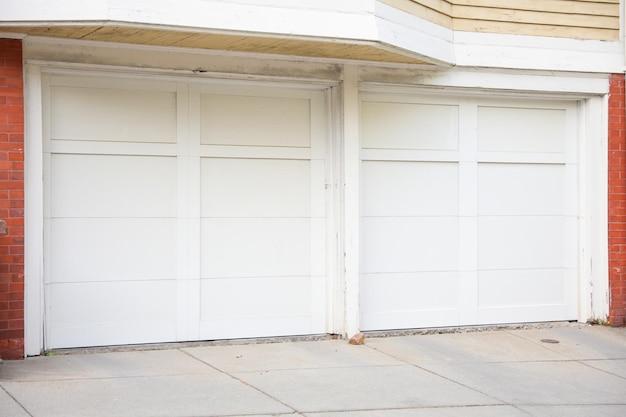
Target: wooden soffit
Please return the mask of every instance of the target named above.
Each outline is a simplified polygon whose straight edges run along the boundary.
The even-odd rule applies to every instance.
[[[9,24],[0,24],[0,32],[22,33],[27,35],[146,45],[205,49],[238,52],[273,54],[294,56],[407,64],[430,64],[418,56],[379,42],[361,42],[346,40],[332,40],[312,38],[300,38],[234,33],[213,33],[189,30],[179,30],[167,28],[142,27],[111,23],[85,24],[43,24],[13,26]]]

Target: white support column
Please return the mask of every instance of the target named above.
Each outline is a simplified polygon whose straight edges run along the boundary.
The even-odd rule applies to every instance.
[[[327,260],[328,270],[327,305],[328,331],[333,334],[343,334],[345,327],[345,300],[343,275],[344,271],[342,231],[342,199],[343,193],[342,180],[343,176],[342,171],[343,167],[342,163],[343,145],[341,138],[343,134],[342,119],[342,104],[340,87],[338,85],[330,88],[326,95],[328,117],[327,158],[328,163],[326,174],[327,187],[331,186],[326,198]]]
[[[43,328],[43,191],[43,141],[42,110],[42,87],[40,66],[27,65],[25,69],[25,129],[25,140],[24,144],[25,158],[25,234],[24,238],[25,250],[25,286],[24,290],[25,336],[25,356],[39,355],[44,349]]]
[[[582,219],[580,240],[582,244],[579,289],[579,321],[584,322],[590,319],[606,320],[609,312],[608,251],[608,94],[603,97],[595,97],[587,99],[582,106],[581,135],[579,154],[580,171],[584,177],[580,180],[581,188],[579,197],[580,219]]]
[[[345,267],[344,271],[345,289],[345,325],[344,332],[347,337],[351,337],[359,332],[359,287],[360,275],[359,271],[360,229],[360,182],[359,105],[358,67],[353,65],[345,65],[343,72],[342,92],[343,102],[343,172],[344,190],[343,213],[344,239],[344,257]]]
[[[200,144],[199,121],[199,95],[195,89],[189,89],[186,83],[180,83],[178,90],[178,136],[177,140],[178,190],[178,207],[177,214],[178,246],[177,259],[178,266],[177,287],[177,341],[197,340],[199,336],[200,300],[200,217],[200,163],[199,150]]]

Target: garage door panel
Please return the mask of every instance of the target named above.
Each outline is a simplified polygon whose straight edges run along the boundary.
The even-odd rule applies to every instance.
[[[408,312],[424,310],[456,309],[456,295],[458,284],[458,272],[420,272],[416,273],[388,273],[364,274],[361,288],[363,305],[367,305],[367,313],[394,312]]]
[[[261,318],[248,317],[239,319],[233,318],[227,318],[218,321],[214,320],[201,323],[200,330],[201,338],[206,339],[231,339],[272,337],[306,335],[319,334],[324,333],[324,330],[316,331],[311,327],[311,319],[308,317],[274,317],[270,320]]]
[[[274,317],[270,318],[256,317],[235,318],[231,317],[218,320],[210,320],[205,322],[201,322],[200,329],[201,338],[210,340],[217,339],[230,339],[253,338],[272,336],[273,337],[318,334],[324,333],[324,328],[315,328],[311,326],[311,318],[307,316],[293,316],[291,317]],[[318,331],[315,329],[323,329]]]
[[[498,324],[519,323],[545,322],[550,321],[570,321],[576,318],[576,312],[562,305],[534,305],[532,306],[512,306],[488,308],[482,308],[477,310],[477,318],[480,323]]]
[[[478,106],[478,149],[482,151],[501,151],[547,153],[564,153],[567,149],[567,137],[566,109],[503,107]]]
[[[485,216],[478,219],[479,233],[478,241],[479,253],[478,260],[480,269],[542,268],[555,268],[575,265],[576,254],[568,240],[576,229],[576,219],[557,216]]]
[[[202,296],[202,308],[201,321],[207,321],[214,319],[253,317],[298,316],[309,315],[311,310],[311,277],[306,277],[294,276],[290,277],[261,277],[230,279],[203,279],[201,284]],[[236,298],[224,298],[222,294],[237,294]]]
[[[171,255],[176,253],[176,219],[51,219],[48,226],[49,236],[47,243],[48,249],[48,259],[47,282],[110,281],[162,279],[171,279],[177,276],[176,259]]]
[[[566,294],[567,279],[577,272],[575,270],[562,268],[553,269],[505,270],[480,271],[478,274],[479,308],[521,306],[562,305],[567,303]],[[536,290],[541,287],[541,291]]]
[[[201,99],[201,143],[217,145],[274,146],[307,147],[311,146],[311,104],[309,99],[294,97],[279,97],[209,94],[202,94]]]
[[[430,327],[443,327],[459,325],[459,315],[458,310],[427,310],[412,312],[386,312],[374,313],[364,312],[361,317],[363,325],[362,330],[369,331],[403,329],[409,329],[419,327],[425,328]],[[420,326],[415,326],[417,322]]]
[[[326,279],[327,137],[328,133],[326,99],[323,91],[247,83],[146,80],[120,76],[47,75],[43,78],[44,130],[44,257],[47,348],[319,333],[326,331]]]
[[[109,345],[113,341],[117,344],[147,343],[157,341],[174,341],[176,337],[176,284],[174,280],[164,281],[100,282],[55,284],[46,286],[47,335],[46,344],[51,348]]]
[[[202,158],[202,217],[308,217],[311,213],[311,162],[306,160],[244,159],[224,158]]]
[[[458,106],[452,105],[365,101],[361,105],[362,134],[361,143],[363,148],[392,149],[455,150],[458,148]]]
[[[562,215],[568,202],[566,198],[567,174],[565,165],[559,164],[511,164],[500,163],[496,164],[478,164],[478,189],[479,205],[478,210],[480,215]]]
[[[52,139],[91,141],[154,142],[176,142],[177,132],[176,92],[94,87],[53,86],[51,90],[50,134]]]
[[[202,278],[221,277],[250,277],[324,275],[324,262],[316,262],[324,259],[323,248],[316,245],[312,250],[311,241],[321,242],[325,233],[324,223],[323,219],[223,219],[202,219]]]
[[[445,271],[455,270],[458,266],[458,221],[456,217],[423,217],[419,218],[362,218],[362,246],[361,267],[363,273],[392,272]]]
[[[568,102],[417,95],[367,92],[362,98],[361,127],[361,321],[367,330],[573,319],[577,317],[578,241],[578,211],[577,118],[575,106]]]
[[[50,158],[50,213],[52,217],[176,217],[176,191],[177,171],[176,158],[166,157],[107,155],[53,154]]]
[[[361,174],[363,179],[362,196],[363,216],[403,216],[454,215],[458,214],[458,163],[375,161],[363,161]]]
[[[437,309],[399,310],[375,311],[363,310],[361,313],[361,329],[365,331],[403,329],[421,327],[440,327],[460,325],[459,316],[459,311],[455,308],[450,309],[442,308]],[[415,325],[419,322],[419,326]]]
[[[295,277],[285,277],[226,279],[203,279],[201,286],[201,312],[200,326],[202,338],[243,337],[315,333],[324,332],[324,327],[313,327],[312,296],[314,280],[323,280],[323,277]],[[233,297],[224,297],[224,294],[237,295]]]
[[[324,308],[326,260],[325,247],[325,170],[324,137],[320,136],[320,118],[323,114],[317,100],[302,93],[285,94],[258,89],[248,89],[240,95],[209,93],[201,96],[201,201],[201,246],[199,339],[214,339],[320,333],[325,331]]]

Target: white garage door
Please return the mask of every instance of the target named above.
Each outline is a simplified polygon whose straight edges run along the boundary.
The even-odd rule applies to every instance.
[[[201,84],[117,78],[47,76],[44,86],[45,236],[45,270],[46,348],[325,333],[326,237],[325,191],[326,119],[323,91],[243,85]]]
[[[364,330],[577,319],[577,144],[575,104],[566,102],[449,98],[369,93],[362,96],[361,157],[362,161],[361,322]]]

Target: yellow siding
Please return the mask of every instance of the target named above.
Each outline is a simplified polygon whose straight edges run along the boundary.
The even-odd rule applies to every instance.
[[[586,39],[617,40],[619,36],[619,0],[381,0],[389,5],[455,30],[564,37]]]
[[[576,0],[449,0],[455,5],[463,6],[490,7],[504,9],[512,8],[518,10],[536,11],[562,13],[566,10],[570,14],[596,15],[607,16],[618,16],[618,10],[615,6],[619,2],[596,2]]]
[[[438,2],[447,5],[446,12],[439,11],[444,9],[443,7],[437,8],[431,8],[426,5],[434,2],[426,0],[421,1],[405,0],[383,0],[381,1],[393,7],[406,12],[423,18],[443,26],[452,28],[452,20],[451,15],[452,5],[445,0]]]

